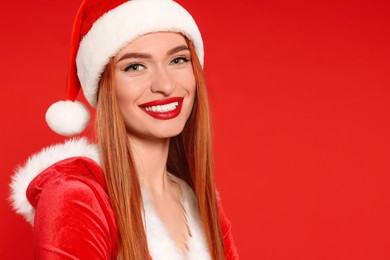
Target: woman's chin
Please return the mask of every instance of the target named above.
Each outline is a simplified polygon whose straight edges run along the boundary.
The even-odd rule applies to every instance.
[[[181,127],[157,127],[148,131],[139,131],[129,130],[129,128],[127,132],[129,136],[130,137],[134,137],[138,139],[146,139],[150,140],[157,139],[168,139],[172,137],[174,137],[180,134],[183,130],[184,126],[179,126]]]

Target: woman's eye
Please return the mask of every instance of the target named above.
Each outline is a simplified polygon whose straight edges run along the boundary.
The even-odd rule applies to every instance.
[[[132,71],[140,71],[146,68],[141,64],[131,64],[127,66],[124,70],[125,72]]]
[[[171,64],[179,64],[184,63],[189,61],[189,59],[185,57],[180,57],[173,59],[171,62]]]

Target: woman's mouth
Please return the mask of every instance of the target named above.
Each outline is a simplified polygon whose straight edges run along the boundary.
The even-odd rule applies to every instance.
[[[161,99],[149,102],[139,105],[140,108],[145,112],[151,116],[157,119],[164,120],[171,119],[176,117],[180,114],[182,106],[183,97],[171,97],[173,98]]]

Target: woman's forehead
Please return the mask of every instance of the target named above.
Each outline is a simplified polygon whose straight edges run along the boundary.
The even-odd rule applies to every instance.
[[[181,33],[173,32],[156,32],[152,33],[149,33],[141,36],[136,39],[130,43],[118,52],[117,57],[124,54],[124,53],[131,52],[149,53],[166,52],[171,49],[179,46],[183,46],[183,45],[188,47],[185,37]]]

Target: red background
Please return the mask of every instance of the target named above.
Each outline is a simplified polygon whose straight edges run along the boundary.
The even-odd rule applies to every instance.
[[[216,178],[226,211],[232,222],[236,243],[242,259],[390,259],[390,170],[390,76],[390,40],[389,1],[364,0],[360,1],[290,1],[286,0],[272,1],[245,0],[233,1],[179,0],[195,16],[204,38],[206,54],[205,69],[212,103],[215,138]],[[2,5],[0,13],[1,38],[0,117],[1,122],[0,147],[0,258],[5,259],[33,259],[31,227],[19,216],[12,212],[6,199],[9,194],[8,184],[15,166],[42,147],[64,140],[50,131],[44,121],[44,113],[48,106],[64,96],[71,26],[79,1],[60,0],[10,1]]]

